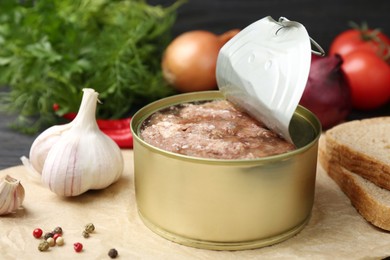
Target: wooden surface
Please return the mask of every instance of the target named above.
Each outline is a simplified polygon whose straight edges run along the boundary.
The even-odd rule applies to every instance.
[[[354,21],[359,23],[366,21],[373,27],[379,27],[390,36],[390,0],[376,0],[372,1],[362,0],[332,0],[324,1],[302,0],[189,0],[178,10],[178,18],[173,30],[174,35],[190,30],[199,29],[206,29],[217,33],[221,33],[232,28],[242,28],[263,17],[269,15],[276,19],[282,16],[301,22],[306,26],[311,36],[327,50],[332,39],[340,32],[348,28],[348,21]],[[35,137],[23,135],[15,132],[7,127],[13,117],[0,113],[0,169],[20,164],[19,156],[28,155],[29,149]],[[363,112],[355,111],[348,119],[368,117],[380,115],[390,115],[390,103],[379,111]],[[149,3],[166,5],[174,2],[174,0],[148,0]]]
[[[114,247],[118,250],[120,259],[207,260],[265,259],[269,260],[292,259],[314,259],[318,260],[337,259],[362,259],[366,260],[381,259],[390,256],[390,247],[389,232],[378,229],[364,220],[351,205],[349,200],[319,165],[317,172],[315,199],[311,218],[308,224],[300,233],[285,241],[275,245],[254,250],[234,251],[217,251],[198,249],[180,245],[167,240],[155,234],[144,225],[138,214],[135,198],[133,166],[133,152],[129,150],[123,152],[125,163],[124,174],[116,183],[101,191],[90,191],[74,198],[61,198],[42,185],[39,180],[31,178],[25,167],[21,166],[0,170],[0,177],[8,174],[20,180],[26,191],[26,196],[22,206],[15,214],[0,216],[0,250],[2,259],[108,259],[107,253],[109,249]],[[63,227],[65,244],[61,247],[52,247],[48,252],[38,252],[39,241],[32,236],[33,228],[40,227],[46,232],[57,226]],[[81,236],[84,225],[91,222],[97,227],[87,240]],[[76,242],[83,242],[84,248],[81,253],[75,253],[72,245]]]

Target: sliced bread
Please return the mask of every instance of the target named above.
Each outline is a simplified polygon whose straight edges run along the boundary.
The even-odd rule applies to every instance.
[[[331,160],[337,162],[338,165],[367,179],[379,186],[386,189],[390,190],[390,117],[379,117],[377,118],[351,121],[346,123],[341,124],[331,129],[326,132],[326,148]]]
[[[323,135],[320,140],[319,151],[319,161],[320,163],[328,174],[346,195],[350,199],[351,203],[362,216],[369,222],[382,229],[390,231],[390,191],[379,187],[368,180],[352,172],[341,166],[336,162],[332,160],[330,155],[327,151],[327,145],[326,147],[327,138]]]

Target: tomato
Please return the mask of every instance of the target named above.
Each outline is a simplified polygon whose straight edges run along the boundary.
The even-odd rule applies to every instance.
[[[351,29],[343,32],[338,35],[332,42],[329,50],[329,54],[332,55],[337,53],[344,57],[346,55],[353,51],[358,50],[367,50],[377,54],[377,55],[381,57],[385,57],[389,53],[390,45],[390,38],[383,33],[373,30],[365,30]]]
[[[368,50],[356,50],[344,56],[344,60],[342,68],[347,77],[351,89],[352,101],[352,106],[357,109],[364,110],[368,110],[377,108],[387,103],[390,99],[390,66],[373,52]]]

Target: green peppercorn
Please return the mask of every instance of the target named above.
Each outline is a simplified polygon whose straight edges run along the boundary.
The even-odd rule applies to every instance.
[[[91,233],[95,230],[95,226],[91,223],[90,223],[85,226],[85,230],[87,233]]]
[[[46,240],[49,238],[54,236],[54,233],[52,232],[49,232],[45,233],[43,237],[45,241]]]
[[[108,255],[110,258],[116,258],[118,255],[118,251],[114,248],[113,248],[109,250]]]
[[[53,231],[52,233],[57,234],[62,234],[63,232],[62,228],[60,227],[56,227]]]
[[[40,251],[47,251],[49,248],[50,247],[49,242],[48,242],[45,240],[44,240],[39,244],[38,249]]]
[[[82,233],[82,235],[84,238],[88,238],[90,235],[85,229]]]

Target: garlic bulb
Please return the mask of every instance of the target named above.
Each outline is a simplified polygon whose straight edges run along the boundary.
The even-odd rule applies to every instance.
[[[91,189],[102,189],[107,187],[119,179],[123,171],[123,159],[119,146],[109,137],[101,132],[97,124],[95,115],[98,98],[98,93],[92,89],[83,89],[84,92],[80,108],[76,117],[71,123],[64,125],[51,127],[42,133],[34,142],[30,151],[30,163],[36,171],[41,173],[41,178],[43,183],[48,186],[51,191],[61,196],[77,196]]]
[[[8,175],[5,176],[5,177],[0,180],[0,215],[2,215],[15,212],[22,204],[25,196],[25,191],[19,180],[15,179]]]

